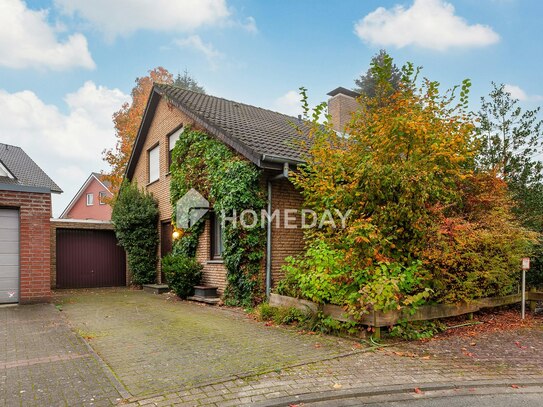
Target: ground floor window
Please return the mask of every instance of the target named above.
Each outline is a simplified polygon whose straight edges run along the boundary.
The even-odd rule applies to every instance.
[[[223,249],[224,251],[223,236],[223,230],[221,221],[219,217],[215,213],[211,213],[211,234],[210,238],[211,242],[211,259],[218,260],[222,259]]]

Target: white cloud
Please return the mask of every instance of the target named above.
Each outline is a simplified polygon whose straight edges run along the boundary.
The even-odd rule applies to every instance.
[[[297,91],[291,90],[286,93],[275,100],[272,109],[291,116],[297,117],[298,115],[303,113],[300,94]]]
[[[0,89],[0,109],[3,113],[3,119],[0,123],[0,141],[6,143],[20,146],[42,167],[65,192],[59,197],[54,197],[54,211],[57,216],[64,208],[90,173],[106,167],[100,156],[103,149],[115,144],[114,130],[112,120],[112,114],[119,109],[123,103],[129,100],[129,96],[118,90],[96,85],[90,81],[73,93],[67,94],[64,98],[68,108],[67,113],[61,112],[57,106],[44,103],[36,94],[29,90],[13,93]]]
[[[5,66],[11,68],[25,68],[29,67],[48,68],[56,70],[62,70],[74,67],[94,68],[95,64],[88,49],[86,37],[78,33],[70,35],[63,41],[58,38],[58,34],[64,29],[60,25],[53,27],[47,23],[47,10],[31,10],[27,8],[25,3],[20,0],[1,0],[0,5],[0,60],[0,66]]]
[[[216,60],[222,57],[224,55],[214,48],[214,46],[210,43],[205,43],[199,35],[190,35],[189,37],[174,40],[173,43],[179,47],[191,49],[195,51],[204,55],[210,64],[212,68],[216,68]]]
[[[453,5],[443,0],[414,0],[413,6],[406,8],[398,4],[390,9],[380,7],[367,15],[355,24],[355,33],[363,40],[371,44],[379,46],[394,46],[400,48],[411,45],[441,51],[455,47],[481,47],[497,43],[500,37],[491,27],[479,24],[470,24],[462,17],[455,15],[455,10]]]
[[[89,22],[108,36],[113,38],[118,35],[128,35],[138,30],[172,31],[187,32],[203,26],[217,24],[227,18],[230,14],[225,0],[156,0],[152,1],[130,0],[55,0],[55,4],[66,14],[77,16]]]
[[[246,20],[245,24],[242,24],[242,27],[249,32],[254,34],[258,33],[258,29],[256,24],[256,20],[251,16],[250,16],[246,18]]]
[[[518,86],[510,84],[505,84],[504,89],[504,90],[510,94],[512,98],[517,99],[521,101],[539,101],[543,100],[543,96],[539,95],[530,95],[526,93],[523,89]]]

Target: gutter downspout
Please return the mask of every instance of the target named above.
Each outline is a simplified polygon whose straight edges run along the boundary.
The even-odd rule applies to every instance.
[[[272,182],[278,180],[284,179],[288,179],[289,175],[289,163],[284,161],[283,165],[283,169],[282,173],[267,180],[267,231],[266,254],[266,296],[268,300],[271,292],[271,286],[272,282],[271,279],[272,275],[271,270],[272,262],[271,258],[272,238],[272,225],[271,221],[272,207]]]

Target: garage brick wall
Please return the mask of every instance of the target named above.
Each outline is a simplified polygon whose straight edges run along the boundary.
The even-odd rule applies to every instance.
[[[51,298],[50,281],[50,229],[51,207],[51,195],[47,193],[35,193],[8,191],[0,190],[0,207],[19,209],[20,225],[20,303],[48,302]]]

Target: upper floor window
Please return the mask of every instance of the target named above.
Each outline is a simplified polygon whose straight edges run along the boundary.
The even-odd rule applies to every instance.
[[[159,179],[160,173],[159,150],[159,145],[157,145],[148,151],[148,158],[149,170],[148,177],[149,183],[153,182]]]
[[[172,161],[172,152],[178,139],[179,139],[184,130],[184,127],[181,127],[181,128],[177,130],[169,136],[168,142],[169,150],[169,158],[168,165],[171,165]]]
[[[86,205],[88,206],[92,206],[93,204],[93,195],[92,193],[88,193],[86,196]]]
[[[106,192],[105,191],[101,191],[100,193],[99,191],[99,203],[100,205],[104,205],[105,203],[105,199],[107,196]]]

